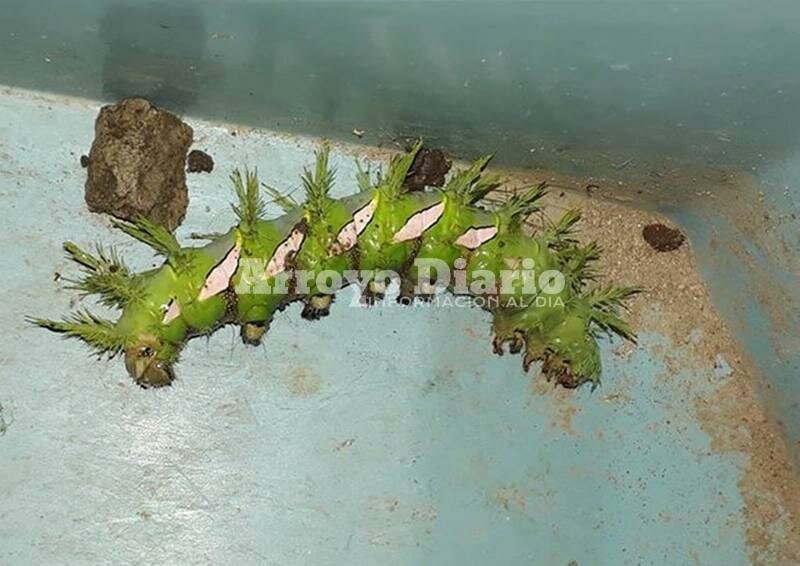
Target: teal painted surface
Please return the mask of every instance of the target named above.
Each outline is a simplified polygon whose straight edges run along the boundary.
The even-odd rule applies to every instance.
[[[798,307],[800,280],[797,261],[800,248],[796,226],[789,222],[775,229],[759,233],[752,239],[753,232],[745,233],[724,216],[724,211],[706,208],[698,210],[687,209],[673,212],[672,216],[688,229],[702,273],[707,280],[716,304],[749,354],[756,362],[766,378],[762,384],[762,396],[785,431],[785,441],[796,462],[800,456],[800,330],[800,311]],[[770,207],[771,213],[790,220],[795,208]]]
[[[652,564],[745,564],[743,503],[737,488],[744,464],[737,456],[713,452],[691,406],[695,394],[710,399],[725,379],[709,365],[663,381],[662,338],[645,330],[637,352],[622,358],[608,342],[603,346],[604,386],[594,393],[585,388],[566,399],[534,393],[517,357],[491,356],[487,315],[469,309],[348,308],[343,296],[328,319],[308,324],[293,307],[278,316],[263,348],[244,348],[229,328],[190,344],[178,368],[182,378],[170,389],[143,392],[131,384],[119,362],[94,361],[81,346],[24,325],[23,315],[66,312],[71,297],[52,276],[68,268],[59,248],[62,239],[116,241],[139,266],[148,265],[148,255],[110,230],[105,220],[85,212],[78,155],[91,143],[94,105],[5,95],[0,102],[1,190],[7,221],[0,226],[0,243],[4,250],[0,282],[10,298],[0,310],[5,339],[0,346],[0,398],[9,427],[0,438],[0,563],[73,563],[412,564],[565,563]],[[256,165],[267,181],[284,186],[309,160],[314,143],[200,127],[196,133],[214,152],[218,167],[212,175],[191,175],[193,199],[182,233],[226,227],[232,220],[226,174],[233,165]],[[353,191],[351,159],[336,154],[341,194]],[[562,410],[575,413],[571,424],[562,423]]]

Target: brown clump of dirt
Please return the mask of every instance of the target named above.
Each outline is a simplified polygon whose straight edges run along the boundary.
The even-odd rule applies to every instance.
[[[214,165],[213,159],[210,155],[203,151],[195,149],[190,152],[187,159],[187,171],[191,173],[204,172],[209,173],[213,171]]]
[[[658,222],[646,225],[642,231],[642,236],[647,243],[655,250],[661,252],[667,252],[677,250],[685,241],[685,237],[681,231],[675,228],[672,228]]]
[[[448,160],[443,151],[439,149],[423,148],[419,150],[414,159],[404,182],[404,186],[409,192],[422,191],[426,186],[433,187],[441,187],[444,185],[446,176],[452,165],[452,161]]]
[[[173,230],[179,226],[185,215],[188,204],[188,193],[184,169],[188,150],[193,140],[193,130],[176,116],[155,106],[143,98],[128,98],[116,104],[103,107],[95,123],[95,137],[88,159],[88,176],[85,187],[85,198],[90,211],[107,213],[124,220],[134,221],[142,217]]]

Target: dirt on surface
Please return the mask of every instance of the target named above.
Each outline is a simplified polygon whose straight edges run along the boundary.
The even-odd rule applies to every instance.
[[[6,420],[4,412],[4,408],[2,404],[0,404],[0,436],[3,436],[7,432],[10,422]]]
[[[655,250],[661,252],[667,252],[676,250],[684,243],[685,237],[680,230],[667,226],[659,222],[646,225],[642,231],[642,235],[646,242]]]
[[[287,377],[287,387],[290,394],[297,397],[307,397],[315,395],[319,393],[321,388],[321,380],[319,375],[309,368],[303,367],[298,367],[291,370]]]
[[[800,564],[800,481],[794,471],[781,427],[770,415],[759,393],[761,377],[714,306],[705,283],[698,270],[690,243],[686,242],[669,253],[661,253],[642,237],[645,227],[658,224],[662,233],[680,232],[663,216],[585,194],[574,180],[553,176],[511,174],[510,186],[533,185],[547,177],[552,186],[544,201],[544,214],[530,218],[533,229],[540,227],[546,216],[554,220],[569,208],[579,208],[583,214],[578,238],[585,241],[597,240],[603,250],[600,267],[607,283],[639,286],[645,291],[631,300],[629,318],[635,329],[656,333],[667,339],[668,345],[659,354],[668,369],[659,379],[674,380],[685,407],[690,407],[694,418],[710,438],[712,450],[718,453],[733,453],[743,456],[746,462],[738,485],[745,506],[746,536],[753,564]],[[554,423],[562,419],[565,432],[575,434],[572,421],[575,405],[559,394],[554,400]],[[699,385],[680,380],[680,374],[705,375],[715,388],[711,395]],[[636,396],[636,391],[621,391],[612,402],[627,403]],[[618,350],[618,355],[629,355],[636,346],[627,343]],[[499,193],[492,200],[504,201],[508,196]],[[669,426],[681,426],[678,421]]]
[[[187,159],[187,171],[190,173],[204,172],[209,173],[213,171],[214,165],[213,159],[210,155],[203,151],[195,149],[190,152]]]
[[[131,221],[143,217],[173,230],[179,226],[185,215],[188,203],[185,169],[187,154],[193,138],[193,130],[176,116],[155,106],[145,99],[129,98],[116,104],[103,107],[95,123],[95,138],[88,157],[88,176],[85,187],[85,199],[90,211],[110,214],[118,218]]]
[[[442,150],[422,147],[417,154],[411,166],[404,182],[404,187],[411,192],[424,190],[425,186],[434,187],[441,187],[444,185],[446,176],[452,165],[452,161],[448,159]]]

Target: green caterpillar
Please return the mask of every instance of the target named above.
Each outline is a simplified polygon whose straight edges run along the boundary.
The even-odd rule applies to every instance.
[[[573,234],[581,214],[571,209],[558,222],[549,222],[533,236],[526,233],[524,220],[538,209],[545,185],[520,191],[491,212],[477,204],[501,183],[484,173],[490,157],[479,159],[470,168],[454,173],[444,187],[410,192],[403,184],[421,144],[392,159],[386,175],[375,179],[359,165],[357,194],[337,200],[328,196],[334,180],[327,144],[316,154],[316,167],[302,176],[307,200],[302,204],[272,188],[265,189],[286,214],[275,220],[264,220],[265,203],[256,174],[234,172],[232,177],[239,203],[232,206],[240,222],[227,233],[203,236],[211,242],[201,247],[182,247],[171,232],[144,219],[133,223],[114,221],[117,227],[166,258],[161,268],[133,274],[113,249],[98,245],[94,256],[68,241],[64,246],[68,256],[82,267],[82,276],[69,280],[73,289],[98,297],[101,304],[122,309],[117,321],[104,319],[84,310],[58,321],[31,317],[33,324],[85,341],[99,353],[124,354],[125,366],[136,383],[144,387],[169,385],[174,379],[173,367],[186,340],[231,323],[239,323],[244,343],[259,344],[275,312],[294,301],[304,301],[303,317],[313,319],[327,315],[337,289],[358,279],[366,303],[384,298],[390,271],[399,274],[401,301],[432,299],[441,288],[470,299],[493,313],[494,351],[502,355],[507,344],[512,353],[524,352],[524,369],[541,360],[544,376],[568,388],[599,381],[600,359],[596,337],[603,332],[612,332],[633,341],[634,333],[618,313],[636,288],[594,285],[598,274],[593,267],[601,251],[596,244],[581,245]]]

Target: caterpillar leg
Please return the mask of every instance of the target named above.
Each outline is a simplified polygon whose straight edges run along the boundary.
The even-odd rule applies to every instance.
[[[493,321],[494,332],[493,349],[496,354],[503,355],[507,346],[510,353],[514,354],[523,352],[523,368],[527,373],[535,362],[542,362],[541,372],[547,380],[570,389],[576,388],[585,383],[590,382],[597,386],[600,367],[599,348],[585,321],[574,317],[544,333],[541,329],[541,322],[530,318],[527,320],[517,315],[498,310]]]
[[[542,367],[542,372],[549,383],[553,380],[556,384],[568,389],[574,389],[587,382],[592,382],[596,387],[597,381],[595,379],[573,373],[569,365],[556,354],[552,352],[549,352],[545,355]]]
[[[396,300],[400,304],[406,306],[412,305],[417,301],[423,301],[428,302],[432,300],[433,294],[418,293],[415,289],[413,282],[407,279],[401,279],[400,291]]]
[[[320,294],[318,295],[313,295],[305,299],[301,317],[307,320],[317,320],[330,314],[330,308],[334,300],[334,295]]]
[[[405,306],[409,306],[413,304],[415,299],[415,295],[412,281],[408,278],[402,278],[400,282],[400,290],[397,299],[396,298],[397,303]]]
[[[512,354],[517,354],[521,352],[525,346],[525,341],[523,333],[519,331],[513,331],[510,335],[499,337],[501,336],[496,335],[493,340],[493,352],[501,357],[505,352],[505,346],[508,345],[508,351]]]
[[[523,333],[517,329],[511,318],[507,316],[501,311],[496,311],[493,324],[494,331],[493,346],[493,352],[501,357],[505,352],[505,347],[508,343],[509,352],[513,354],[519,354],[525,346],[525,337]]]
[[[436,288],[433,284],[422,282],[418,282],[415,284],[412,278],[402,278],[400,284],[400,292],[396,301],[403,305],[411,305],[416,301],[421,301],[428,302],[432,301],[436,292]]]
[[[382,281],[370,280],[362,290],[361,303],[369,306],[374,305],[380,302],[384,299],[386,290],[388,288],[388,284]]]
[[[262,338],[266,332],[267,328],[267,325],[263,323],[247,322],[241,325],[241,337],[244,344],[256,346],[260,345]]]
[[[170,363],[157,357],[158,350],[155,344],[145,341],[125,350],[125,366],[133,381],[144,388],[165,386],[171,384],[175,377]]]
[[[589,333],[579,341],[571,342],[542,341],[532,336],[526,338],[526,349],[523,361],[523,366],[526,372],[535,361],[542,361],[542,366],[541,370],[546,380],[568,389],[574,389],[586,383],[592,383],[593,388],[599,384],[600,360],[599,347],[594,339]]]

